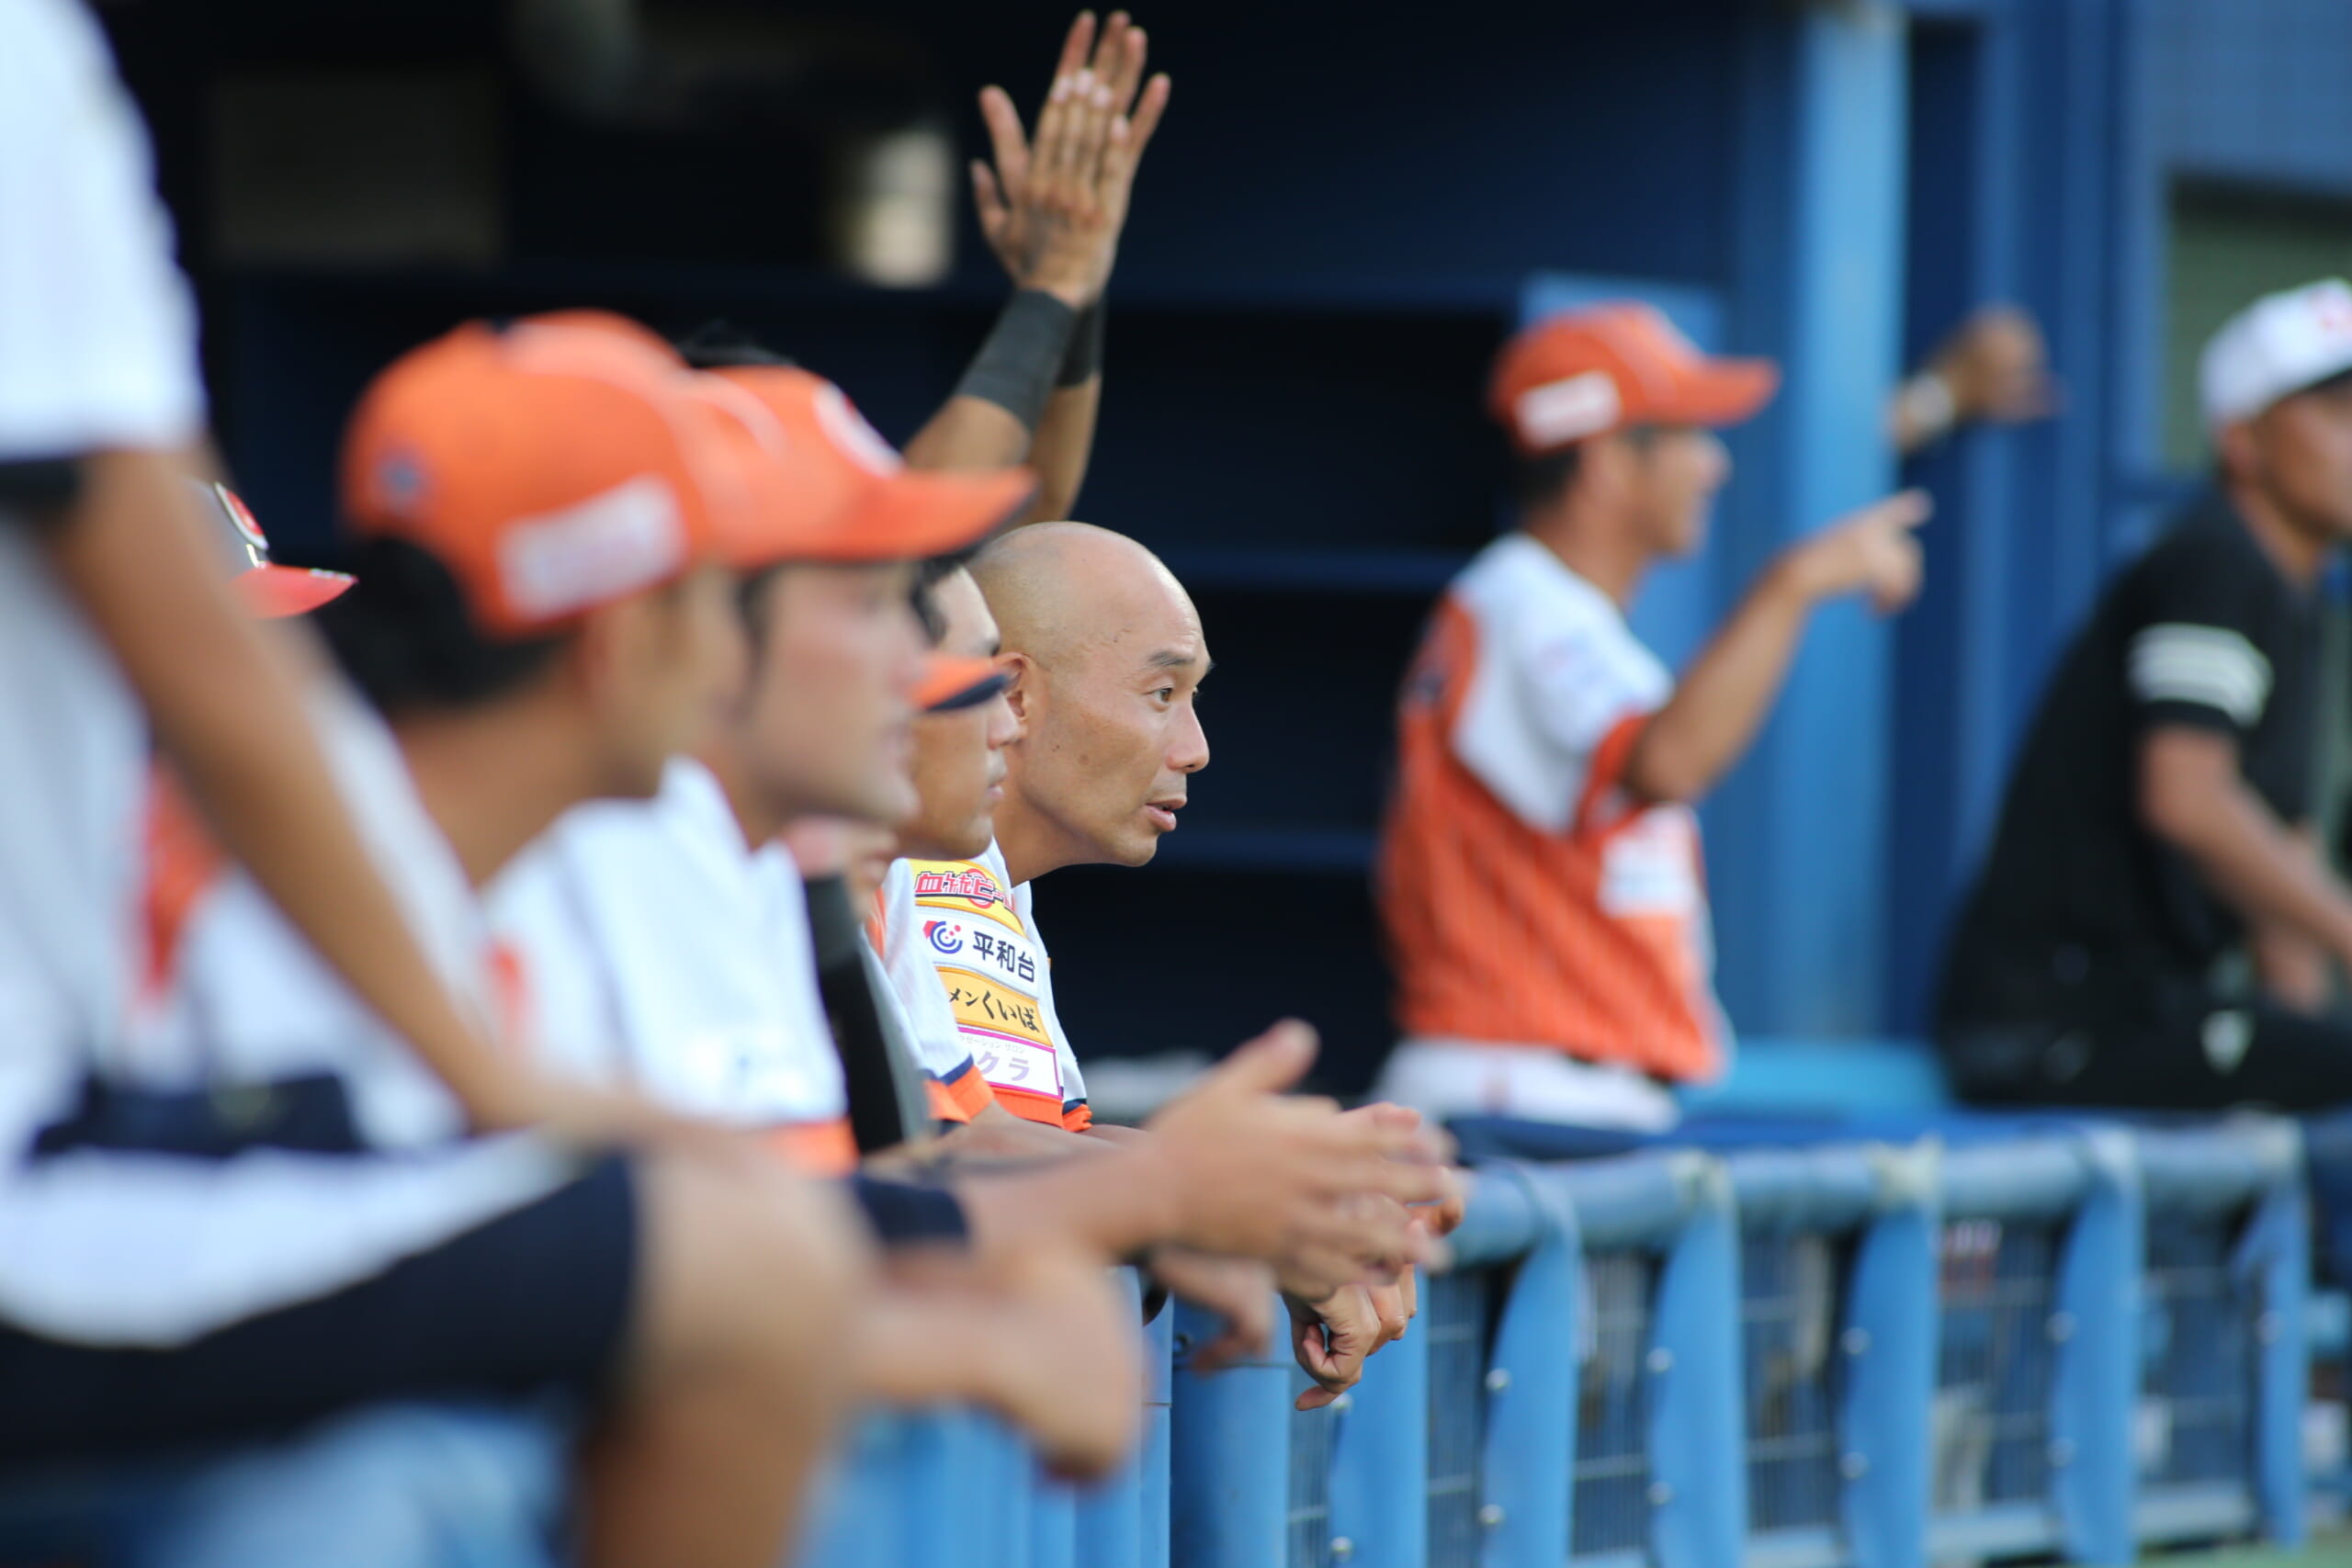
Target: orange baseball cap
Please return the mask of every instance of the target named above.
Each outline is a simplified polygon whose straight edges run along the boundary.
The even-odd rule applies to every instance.
[[[747,561],[870,562],[923,558],[967,548],[1012,519],[1035,491],[1035,478],[1023,468],[947,472],[911,470],[831,382],[798,367],[744,366],[704,373],[716,403],[741,406],[741,420],[775,465],[766,482],[767,503],[754,508],[738,554]]]
[[[758,482],[726,417],[687,391],[688,372],[656,337],[544,321],[503,330],[471,322],[395,360],[366,390],[345,433],[342,477],[345,519],[356,535],[402,538],[432,554],[456,579],[480,627],[495,637],[522,637],[548,631],[593,608],[648,590],[707,559],[728,560],[746,528]]]
[[[1725,426],[1745,422],[1766,405],[1779,385],[1779,369],[1770,360],[1703,355],[1658,310],[1637,302],[1621,302],[1555,315],[1523,330],[1506,345],[1496,363],[1489,388],[1489,407],[1522,456],[1539,456],[1611,431],[1641,425]]]
[[[272,561],[269,544],[259,524],[241,498],[224,484],[190,479],[189,483],[208,518],[214,525],[233,575],[233,589],[248,614],[259,619],[288,618],[304,615],[337,598],[353,585],[354,578],[343,572],[283,565]]]
[[[955,711],[977,705],[1005,691],[1011,677],[1001,660],[985,657],[963,657],[934,651],[928,655],[912,698],[919,711],[926,713]]]

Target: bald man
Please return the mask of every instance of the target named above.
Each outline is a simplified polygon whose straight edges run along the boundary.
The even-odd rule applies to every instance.
[[[1006,761],[1002,797],[993,807],[994,841],[968,858],[899,862],[885,886],[885,928],[917,953],[893,953],[892,979],[903,989],[926,958],[943,984],[963,1041],[1005,1110],[1044,1122],[1059,1098],[1069,1128],[1091,1125],[1084,1103],[1076,1061],[1054,1008],[1049,961],[1035,920],[1031,883],[1054,869],[1081,863],[1146,864],[1186,801],[1188,778],[1208,763],[1209,750],[1193,702],[1212,664],[1197,611],[1181,584],[1157,558],[1132,539],[1086,524],[1061,522],[1031,525],[998,538],[980,552],[970,570],[994,618],[1011,682],[1003,697],[1019,727],[1009,739],[974,728],[973,748],[1001,746]],[[1365,1356],[1403,1333],[1415,1307],[1409,1277],[1398,1286],[1286,1296],[1295,1358],[1318,1385],[1300,1397],[1303,1409],[1329,1403],[1358,1378]]]
[[[1148,861],[1185,802],[1188,776],[1208,763],[1208,747],[1192,704],[1210,662],[1198,615],[1184,590],[1150,552],[1117,533],[1060,521],[1022,528],[990,544],[970,570],[996,620],[1010,682],[1003,698],[1018,731],[1000,741],[1006,760],[1003,795],[993,809],[993,841],[956,858],[913,858],[896,866],[885,887],[886,926],[912,936],[945,987],[958,1032],[1000,1105],[1016,1116],[1080,1132],[1091,1125],[1081,1074],[1054,1009],[1051,976],[1035,922],[1029,883],[1059,866],[1093,863],[1139,865]]]
[[[1207,765],[1211,754],[1194,705],[1197,691],[1213,666],[1197,611],[1185,589],[1156,557],[1130,538],[1090,525],[1065,522],[1035,525],[995,541],[973,564],[974,576],[998,621],[1012,683],[1007,693],[1023,733],[1007,747],[1006,795],[996,814],[997,840],[1016,886],[1069,864],[1147,864],[1187,801],[1189,777]]]

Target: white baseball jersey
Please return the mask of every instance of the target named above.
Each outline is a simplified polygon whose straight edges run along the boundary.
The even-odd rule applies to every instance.
[[[659,795],[650,802],[595,802],[570,811],[492,885],[492,917],[518,969],[526,1037],[551,1066],[596,1080],[631,1082],[674,1109],[743,1126],[775,1130],[795,1154],[825,1170],[854,1164],[842,1067],[820,997],[802,879],[782,845],[749,846],[718,781],[702,763],[680,758],[668,766]]]
[[[254,1081],[321,1071],[345,1077],[360,1134],[374,1147],[412,1147],[458,1136],[465,1129],[461,1107],[407,1044],[355,996],[249,875],[232,865],[199,896],[188,912],[158,998],[136,1028],[119,1075],[159,1083]],[[446,837],[426,812],[391,732],[356,694],[333,682],[312,698],[314,727],[368,850],[435,970],[487,1037],[496,1037],[503,1013],[493,942],[482,907]]]
[[[903,861],[894,864],[884,888],[885,964],[914,1018],[927,1069],[968,1057],[989,1085],[996,1101],[1026,1119],[1081,1130],[1091,1123],[1082,1076],[1056,1012],[1048,955],[1036,925],[1031,887],[1010,887],[1002,853],[993,842],[979,859],[968,861]],[[944,1014],[926,999],[922,972],[928,968],[931,988],[949,1004]]]

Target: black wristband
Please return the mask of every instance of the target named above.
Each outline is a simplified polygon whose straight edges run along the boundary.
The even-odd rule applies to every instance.
[[[1099,299],[1078,316],[1063,357],[1057,383],[1057,389],[1077,387],[1101,374],[1103,359],[1105,304]]]
[[[1078,315],[1059,299],[1040,290],[1022,289],[1012,297],[956,389],[957,395],[981,399],[1006,409],[1028,430],[1035,431],[1052,391]]]
[[[865,1215],[874,1234],[886,1249],[925,1244],[957,1244],[969,1242],[969,1221],[956,1195],[940,1189],[854,1175],[848,1179],[849,1193]]]

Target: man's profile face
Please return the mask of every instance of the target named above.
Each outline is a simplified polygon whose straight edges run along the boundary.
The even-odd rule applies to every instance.
[[[915,796],[909,774],[912,700],[924,650],[922,629],[908,601],[909,566],[889,564],[796,564],[775,570],[758,586],[752,611],[752,674],[734,722],[733,739],[752,782],[785,813],[843,816],[887,823],[902,820],[914,811]]]
[[[2252,479],[2296,525],[2329,541],[2352,538],[2352,373],[2279,400],[2248,423],[2246,447],[2252,454]]]
[[[1053,667],[1024,661],[1016,694],[1024,731],[1014,751],[1012,785],[1026,804],[1083,846],[1093,861],[1133,866],[1148,863],[1187,799],[1189,777],[1208,763],[1209,750],[1196,708],[1197,691],[1212,664],[1194,608],[1170,579],[1115,622],[1111,635],[1083,640],[1057,656]]]
[[[899,835],[909,853],[926,858],[968,859],[983,853],[993,838],[993,818],[1007,773],[1004,748],[1022,732],[1007,698],[1001,694],[969,708],[918,716],[913,725],[912,776],[920,807]],[[994,658],[1001,648],[998,626],[970,573],[960,570],[941,580],[933,589],[933,602],[945,626],[940,649],[961,658]]]
[[[595,683],[604,695],[599,728],[605,754],[606,793],[616,797],[649,797],[657,791],[667,760],[698,746],[741,691],[746,658],[741,622],[733,604],[733,574],[718,566],[704,566],[670,583],[598,612],[597,650],[588,655],[605,666]]]
[[[1658,555],[1680,559],[1695,554],[1703,547],[1713,500],[1728,478],[1731,464],[1721,441],[1713,433],[1700,427],[1653,427],[1625,435],[1630,450],[1628,500],[1638,518],[1645,543]]]

